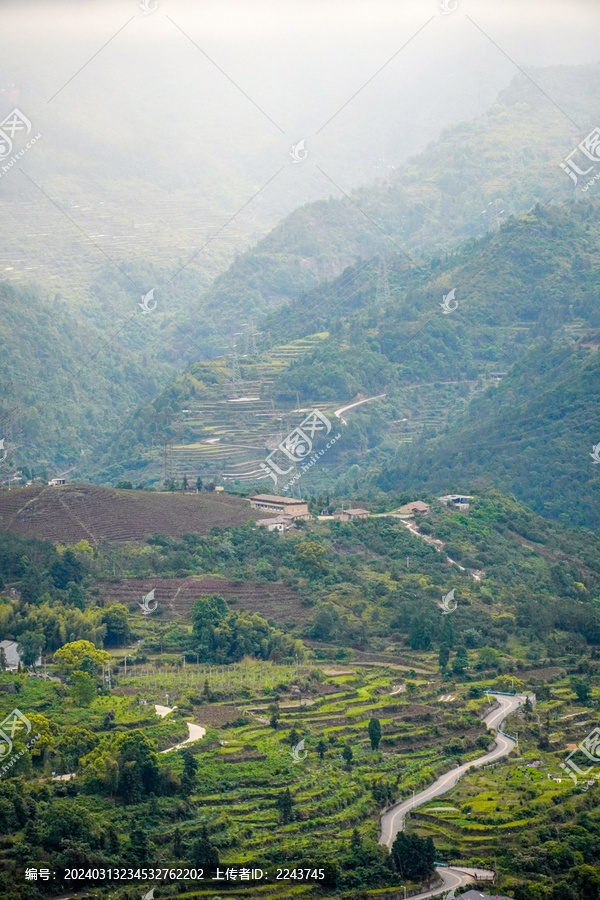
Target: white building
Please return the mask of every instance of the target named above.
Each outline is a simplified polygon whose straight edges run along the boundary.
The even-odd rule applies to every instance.
[[[20,656],[17,649],[17,642],[8,640],[0,641],[0,648],[4,650],[8,670],[13,671],[17,669],[20,661]],[[36,662],[36,666],[40,666],[42,661],[40,656]]]

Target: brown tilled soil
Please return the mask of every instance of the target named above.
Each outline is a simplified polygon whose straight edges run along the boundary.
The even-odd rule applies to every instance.
[[[132,607],[141,603],[143,596],[154,589],[154,599],[163,611],[160,618],[188,618],[195,601],[204,594],[218,594],[224,597],[232,610],[245,610],[251,613],[258,613],[269,620],[292,627],[305,624],[311,616],[311,609],[303,606],[294,590],[280,582],[255,583],[251,582],[231,582],[226,579],[211,576],[160,579],[136,578],[117,581],[97,581],[93,587],[98,590],[99,599],[104,603],[117,601]],[[139,608],[140,619],[143,614]]]
[[[243,715],[242,711],[233,706],[221,706],[217,704],[202,704],[194,707],[194,716],[195,720],[205,726],[209,726],[217,728],[234,721]]]
[[[50,487],[37,485],[0,490],[0,530],[10,530],[32,537],[70,544],[85,539],[94,544],[103,539],[114,541],[141,540],[156,532],[178,537],[185,533],[206,533],[213,527],[241,526],[249,520],[263,517],[259,511],[251,509],[247,501],[233,495],[204,492],[198,494],[121,490],[83,484],[69,484],[64,486]]]

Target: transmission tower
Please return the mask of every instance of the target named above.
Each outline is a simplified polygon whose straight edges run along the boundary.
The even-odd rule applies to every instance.
[[[237,349],[237,334],[232,337],[232,351],[229,357],[231,362],[231,376],[230,383],[231,399],[236,399],[242,395],[242,390],[243,386],[238,354]]]
[[[258,355],[256,337],[264,333],[256,330],[253,320],[248,321],[250,322],[240,324],[247,328],[246,339],[246,355],[250,357],[254,357]]]
[[[380,258],[380,262],[378,270],[376,293],[376,305],[379,307],[389,307],[391,304],[391,297],[389,285],[387,264],[383,254]]]

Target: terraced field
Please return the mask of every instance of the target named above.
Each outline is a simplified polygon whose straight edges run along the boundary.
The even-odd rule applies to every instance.
[[[256,681],[247,674],[244,689],[238,674],[215,667],[205,674],[218,703],[194,705],[195,721],[220,729],[213,739],[194,748],[199,764],[198,787],[192,798],[199,815],[179,825],[184,839],[192,837],[201,822],[207,825],[224,865],[259,866],[274,873],[276,865],[316,867],[325,863],[320,854],[320,843],[341,857],[347,852],[352,830],[357,827],[362,838],[377,842],[381,801],[373,796],[372,783],[389,786],[394,799],[409,797],[453,766],[447,748],[452,738],[473,744],[484,731],[479,719],[486,700],[467,700],[459,691],[456,705],[437,704],[439,686],[423,682],[418,685],[418,704],[404,693],[392,695],[396,677],[386,667],[345,669],[342,675],[318,676],[308,667],[278,667],[283,671],[278,689],[280,719],[276,730],[267,723],[274,694],[260,690],[261,671],[270,664],[247,664],[246,671],[256,670]],[[313,896],[316,887],[269,884],[262,886],[261,897]],[[294,802],[291,821],[282,824],[276,805],[277,797],[289,787]],[[380,718],[383,734],[379,752],[371,750],[366,726],[371,716]],[[128,683],[154,703],[152,688],[137,674],[119,680],[119,690]],[[289,735],[292,728],[305,740],[305,752],[293,756]],[[222,727],[219,709],[231,720],[233,704],[240,715],[240,723]],[[181,670],[168,690],[186,694]],[[208,886],[185,895],[217,896]],[[348,744],[354,754],[350,765],[342,758],[342,750]],[[316,751],[319,740],[326,742],[322,760]],[[245,896],[232,885],[234,896]],[[205,676],[196,678],[197,689]],[[353,897],[352,891],[340,896]]]
[[[141,613],[138,607],[143,596],[154,589],[154,599],[162,611],[161,618],[189,620],[190,611],[196,600],[204,594],[216,593],[224,597],[232,608],[245,610],[251,613],[258,613],[268,619],[292,627],[305,624],[309,620],[311,609],[302,605],[298,596],[294,590],[280,582],[255,583],[247,582],[234,583],[224,578],[204,576],[199,577],[154,579],[144,578],[135,578],[118,581],[99,581],[93,587],[103,601],[118,601]]]
[[[195,532],[204,534],[214,527],[240,526],[250,520],[261,517],[261,513],[251,509],[245,501],[232,495],[208,493],[182,494],[142,491],[118,490],[82,484],[69,484],[64,486],[46,487],[37,485],[0,490],[0,530],[10,530],[32,537],[43,538],[54,542],[75,543],[84,539],[96,544],[103,539],[111,541],[143,540],[147,536],[157,532],[175,536]]]

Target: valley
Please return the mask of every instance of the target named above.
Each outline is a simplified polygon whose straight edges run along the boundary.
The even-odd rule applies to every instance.
[[[600,102],[597,97],[599,8],[582,0],[432,0],[189,2],[182,0],[4,0],[0,19],[0,899],[16,900],[600,900],[600,170]]]

